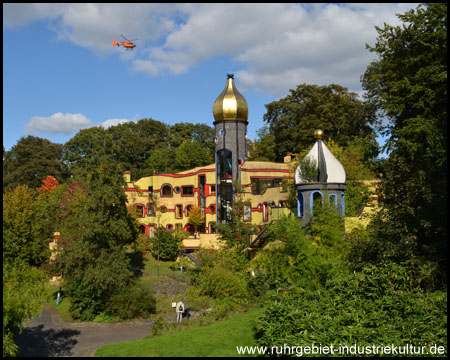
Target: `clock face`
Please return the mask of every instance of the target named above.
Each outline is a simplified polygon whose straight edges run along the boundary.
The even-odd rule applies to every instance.
[[[223,137],[225,134],[225,130],[224,129],[220,129],[219,131],[219,135]]]

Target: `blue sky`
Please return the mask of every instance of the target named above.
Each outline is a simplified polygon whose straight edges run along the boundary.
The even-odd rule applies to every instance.
[[[264,105],[288,95],[290,89],[301,83],[322,85],[339,84],[361,95],[360,77],[374,57],[365,47],[366,43],[374,46],[376,39],[375,25],[382,27],[384,22],[393,25],[400,24],[396,14],[415,8],[417,4],[214,4],[3,4],[3,144],[8,151],[23,136],[32,135],[46,138],[53,142],[64,143],[82,128],[150,118],[169,124],[181,122],[203,123],[213,126],[212,108],[214,101],[226,85],[226,73],[233,71],[237,87],[246,99],[249,107],[248,137],[256,140],[258,130],[263,127]],[[111,46],[113,40],[121,41],[120,33],[131,39],[138,38],[134,52]]]

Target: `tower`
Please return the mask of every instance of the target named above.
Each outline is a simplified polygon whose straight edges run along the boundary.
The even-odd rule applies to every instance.
[[[247,146],[246,139],[248,120],[248,108],[246,100],[239,92],[234,83],[234,75],[230,73],[227,76],[227,82],[225,88],[215,101],[213,107],[213,113],[215,120],[214,124],[215,128],[215,145],[217,201],[217,221],[223,223],[231,220],[231,216],[230,212],[233,204],[233,182],[240,181],[240,167],[247,158]]]
[[[321,203],[323,207],[326,202],[340,211],[341,216],[345,216],[345,202],[344,193],[346,186],[346,176],[345,171],[342,165],[336,158],[322,141],[323,134],[323,130],[316,130],[314,135],[317,140],[312,148],[296,168],[295,175],[295,187],[297,191],[297,198],[298,202],[297,215],[306,226],[319,209],[314,209]]]

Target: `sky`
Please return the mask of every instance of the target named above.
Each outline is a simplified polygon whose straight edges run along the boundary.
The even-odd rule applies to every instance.
[[[124,4],[117,3],[9,4],[3,3],[3,144],[7,152],[23,137],[30,135],[45,138],[55,143],[65,143],[81,129],[97,126],[112,126],[122,122],[151,118],[170,125],[181,122],[202,123],[213,126],[213,103],[226,86],[227,73],[234,73],[236,87],[247,100],[249,112],[248,138],[254,140],[264,124],[265,104],[284,98],[299,84],[329,85],[334,82],[362,96],[360,77],[371,62],[378,58],[365,47],[375,45],[377,37],[375,26],[384,27],[384,23],[395,26],[402,24],[396,15],[417,7],[417,4],[397,3],[355,3],[347,4],[325,3],[248,3],[244,4],[204,3],[158,4],[154,3]],[[132,52],[112,45],[113,40],[123,41],[122,35],[135,40],[136,47]]]

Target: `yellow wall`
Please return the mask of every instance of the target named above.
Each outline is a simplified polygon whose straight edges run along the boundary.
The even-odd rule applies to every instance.
[[[138,219],[140,223],[147,226],[154,224],[163,226],[181,224],[183,229],[188,223],[186,207],[190,205],[199,206],[199,176],[205,175],[205,206],[206,226],[216,222],[216,211],[211,212],[210,207],[216,204],[216,193],[212,193],[212,188],[216,186],[215,163],[207,166],[195,168],[190,170],[174,174],[156,174],[144,177],[132,183],[128,172],[124,174],[127,184],[126,192],[129,206],[141,205],[145,207],[144,216]],[[288,192],[282,192],[282,187],[269,188],[262,194],[254,196],[251,192],[251,181],[252,177],[267,178],[288,178],[293,176],[290,170],[290,164],[286,163],[260,162],[245,162],[241,169],[241,185],[244,192],[243,201],[251,200],[251,224],[258,225],[268,224],[271,220],[279,218],[281,213],[288,213],[288,208],[279,209],[280,201],[286,201],[288,197]],[[177,194],[174,190],[177,186],[181,190],[183,186],[193,186],[194,190],[193,196],[183,196],[181,191]],[[168,197],[162,195],[162,187],[170,184],[173,194]],[[148,216],[148,204],[153,201],[155,205],[155,216]],[[183,213],[181,218],[176,218],[175,213],[177,205],[182,207]],[[148,188],[153,186],[153,193],[149,193]],[[267,213],[267,219],[263,218],[264,209]],[[166,213],[160,212],[164,205]]]

